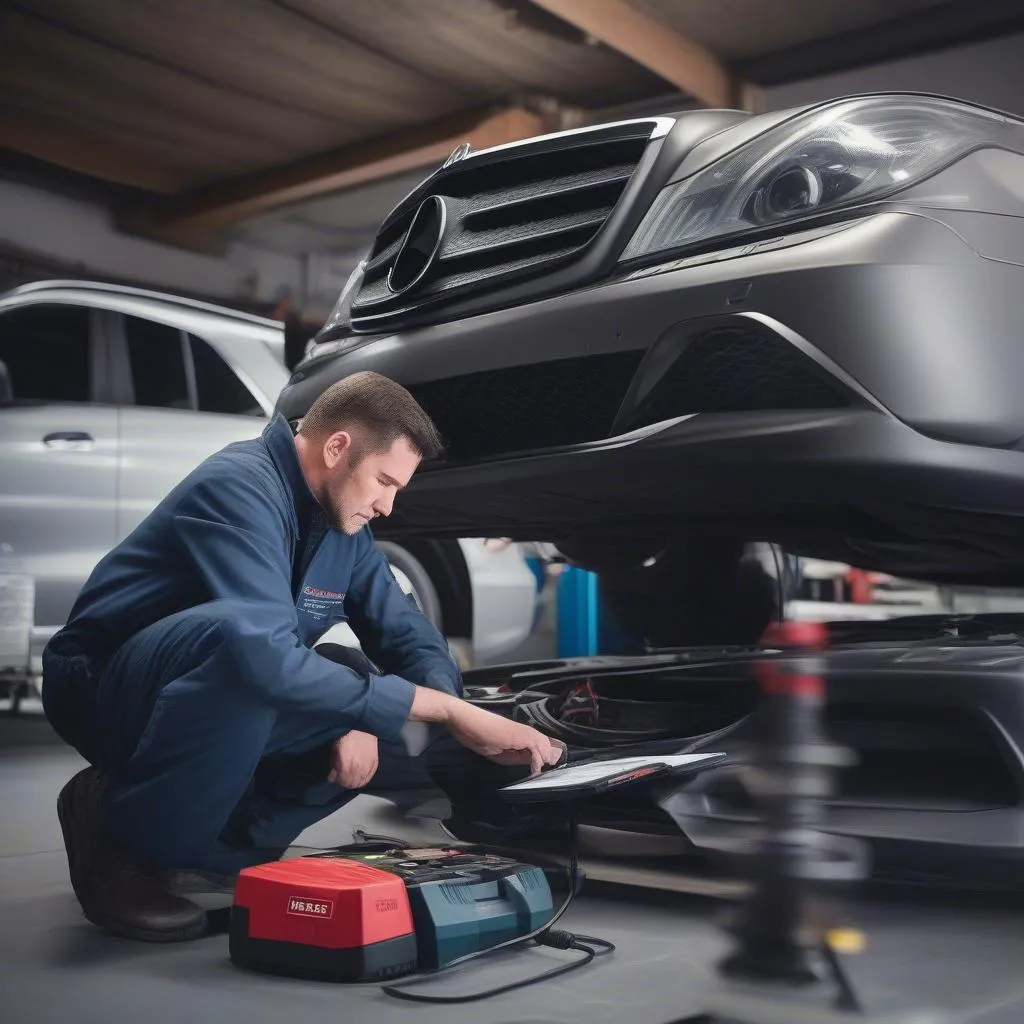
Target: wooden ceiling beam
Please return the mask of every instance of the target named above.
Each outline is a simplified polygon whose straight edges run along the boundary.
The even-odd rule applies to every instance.
[[[724,64],[710,51],[620,0],[530,0],[537,6],[571,24],[589,36],[624,55],[710,107],[735,108],[749,101],[749,95]]]
[[[139,210],[124,223],[135,231],[191,246],[230,224],[288,204],[442,163],[458,145],[466,142],[478,150],[539,135],[550,129],[542,117],[517,107],[501,110],[465,112],[391,135],[365,141],[236,180],[192,192]]]
[[[127,146],[120,146],[62,119],[56,119],[37,112],[29,112],[0,106],[0,145],[23,154],[93,178],[146,191],[173,194],[181,188],[181,174],[162,165],[157,161],[138,156]]]

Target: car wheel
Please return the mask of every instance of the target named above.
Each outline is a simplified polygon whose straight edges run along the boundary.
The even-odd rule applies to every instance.
[[[441,603],[437,590],[428,572],[421,561],[398,543],[381,541],[376,544],[388,560],[394,575],[403,591],[412,597],[420,610],[439,630],[443,630],[443,619]]]

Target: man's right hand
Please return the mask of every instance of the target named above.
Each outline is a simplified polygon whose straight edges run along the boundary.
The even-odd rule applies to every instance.
[[[502,765],[529,765],[532,774],[536,774],[545,767],[557,764],[564,754],[564,747],[528,725],[518,723],[449,695],[417,688],[411,716],[414,720],[438,722],[445,725],[460,743],[482,756]]]
[[[545,768],[557,764],[565,751],[561,745],[530,726],[512,721],[504,717],[462,701],[448,723],[449,730],[460,743],[477,753],[501,765],[529,765],[533,775]]]

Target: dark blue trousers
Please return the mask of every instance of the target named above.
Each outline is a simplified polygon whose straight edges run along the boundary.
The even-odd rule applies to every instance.
[[[243,612],[230,601],[217,601],[183,611],[147,627],[120,648],[96,680],[94,701],[77,737],[68,736],[58,723],[70,720],[62,704],[61,657],[52,652],[44,664],[44,698],[49,716],[63,736],[113,779],[107,794],[107,825],[115,843],[152,864],[228,873],[278,857],[304,829],[337,810],[359,794],[327,782],[331,745],[346,730],[324,726],[319,715],[279,712],[237,675],[237,635],[227,644],[223,629]],[[478,819],[488,806],[501,803],[493,789],[523,775],[523,769],[502,769],[462,748],[442,730],[435,730],[423,755],[411,758],[403,741],[379,742],[379,769],[366,791],[392,791],[429,786],[435,780]],[[364,672],[374,668],[359,652],[326,644],[318,652]]]

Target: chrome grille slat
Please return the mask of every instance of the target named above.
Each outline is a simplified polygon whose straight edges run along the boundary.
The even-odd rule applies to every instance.
[[[492,193],[482,193],[477,197],[470,197],[469,216],[503,210],[515,205],[531,203],[539,199],[546,199],[570,194],[587,189],[598,188],[604,185],[625,184],[633,172],[633,165],[619,165],[607,169],[600,173],[582,173],[538,183],[532,183],[503,193],[501,202],[495,202]]]
[[[487,281],[493,274],[493,266],[478,264],[474,267],[461,270],[455,269],[432,282],[431,286],[418,291],[416,296],[420,300],[429,299],[451,288],[456,288]],[[507,260],[502,264],[502,273],[511,274],[524,271],[541,265],[535,256],[526,256]],[[364,285],[364,290],[371,298],[379,297],[378,301],[392,298],[386,284],[386,276],[381,276],[369,285]],[[578,247],[574,245],[568,245],[547,254],[543,262],[547,263],[570,256]]]
[[[480,267],[446,275],[440,283],[450,287],[456,287],[468,284],[487,280],[491,272],[491,267]],[[515,260],[506,261],[503,265],[502,269],[504,273],[510,273],[538,265],[537,258],[528,256]],[[571,254],[576,250],[577,246],[567,246],[548,254],[546,258],[548,262]],[[430,291],[425,291],[425,295],[430,295]]]
[[[503,228],[494,228],[482,231],[467,231],[443,246],[440,255],[441,273],[445,262],[458,258],[495,253],[525,241],[552,238],[581,227],[599,227],[611,212],[611,206],[594,211],[582,211],[578,213]]]

